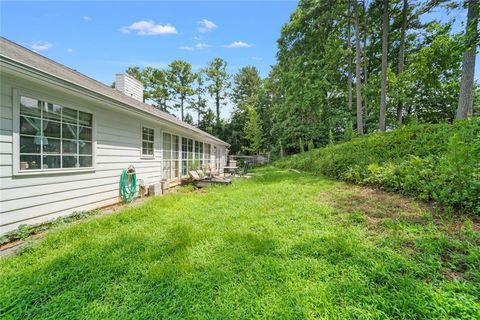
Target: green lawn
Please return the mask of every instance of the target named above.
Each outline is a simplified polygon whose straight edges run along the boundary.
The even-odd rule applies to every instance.
[[[235,181],[232,186],[207,188],[201,191],[174,194],[149,200],[145,203],[107,216],[93,218],[52,230],[17,256],[0,259],[0,318],[25,319],[33,318],[108,319],[196,318],[213,319],[290,318],[294,319],[403,318],[413,319],[480,318],[480,239],[478,225],[466,218],[442,219],[419,204],[400,197],[308,175],[268,168],[257,171],[255,178]]]

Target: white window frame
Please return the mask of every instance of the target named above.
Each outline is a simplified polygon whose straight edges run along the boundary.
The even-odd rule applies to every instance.
[[[142,124],[140,127],[140,158],[143,159],[155,159],[155,130],[154,128],[147,125]],[[143,141],[144,143],[143,134],[143,129],[145,128],[153,131],[153,141],[149,141],[145,140],[147,142],[151,142],[152,144],[152,155],[147,155],[143,153]]]
[[[96,115],[93,110],[78,103],[72,103],[71,101],[65,100],[33,90],[21,88],[15,88],[12,90],[13,120],[13,130],[12,134],[13,142],[12,146],[13,161],[12,166],[13,170],[12,172],[13,176],[45,175],[49,175],[63,173],[71,173],[94,172],[96,167],[96,149],[97,144],[96,133]],[[20,97],[23,96],[38,100],[60,105],[60,106],[92,114],[92,167],[62,168],[38,169],[20,170]]]
[[[181,160],[182,162],[181,155],[182,151],[181,150],[182,136],[176,133],[169,131],[163,131],[162,134],[162,179],[165,179],[169,181],[173,181],[177,180],[181,178]],[[164,151],[165,145],[164,134],[170,134],[170,157],[166,160],[163,158],[165,150]],[[163,166],[165,161],[169,161],[170,165],[170,174],[171,178],[169,179],[163,177]],[[174,149],[174,139],[176,136],[178,139],[178,150],[176,151]],[[177,162],[178,177],[175,177],[175,172],[173,164],[175,162]],[[177,159],[174,158],[174,152],[178,152],[177,153]]]

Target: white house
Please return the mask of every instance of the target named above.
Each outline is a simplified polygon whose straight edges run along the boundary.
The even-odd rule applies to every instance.
[[[137,178],[143,180],[146,186],[159,183],[163,179],[177,181],[193,167],[210,165],[221,171],[226,161],[227,143],[152,106],[142,102],[143,87],[132,76],[116,75],[117,89],[111,88],[78,72],[18,45],[4,38],[0,38],[0,235],[21,225],[41,222],[77,211],[103,207],[120,202],[119,181],[123,169],[132,164],[136,169]]]

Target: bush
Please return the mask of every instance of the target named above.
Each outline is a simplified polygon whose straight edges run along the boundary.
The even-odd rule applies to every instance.
[[[298,155],[294,155],[276,162],[276,166],[283,168],[293,168],[355,183],[373,185],[389,191],[399,192],[425,200],[434,200],[449,208],[459,211],[473,212],[480,215],[480,118],[473,118],[449,124],[436,124],[407,126],[392,132],[373,134],[354,138],[350,141],[315,150]]]

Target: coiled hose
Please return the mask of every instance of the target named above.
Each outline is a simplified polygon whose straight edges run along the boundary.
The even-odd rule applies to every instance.
[[[120,185],[120,193],[122,198],[125,203],[129,203],[133,201],[137,196],[137,182],[135,170],[134,166],[129,166],[128,169],[124,169],[121,176]]]

